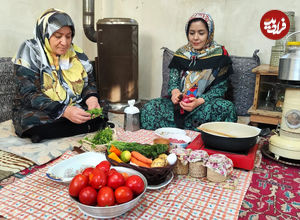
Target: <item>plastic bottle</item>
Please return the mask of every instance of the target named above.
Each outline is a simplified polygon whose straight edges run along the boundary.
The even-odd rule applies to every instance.
[[[138,108],[134,106],[135,102],[135,100],[133,99],[131,100],[129,100],[128,103],[129,106],[124,109],[124,114],[125,112],[124,119],[124,130],[129,131],[135,131],[140,129],[140,112]]]

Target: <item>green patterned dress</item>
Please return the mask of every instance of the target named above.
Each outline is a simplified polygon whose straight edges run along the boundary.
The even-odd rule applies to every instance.
[[[214,121],[222,121],[235,122],[237,121],[237,117],[234,104],[227,100],[223,99],[224,95],[227,90],[227,79],[226,79],[213,86],[205,93],[200,96],[205,100],[205,103],[201,105],[196,108],[191,112],[186,115],[184,122],[184,129],[197,130],[196,127],[203,123]],[[174,105],[170,98],[157,98],[147,102],[141,110],[141,126],[143,129],[154,130],[158,128],[165,127],[176,127],[174,116]],[[180,72],[175,68],[170,70],[170,78],[168,88],[168,93],[171,98],[171,91],[176,88],[180,88],[180,80],[181,82]]]

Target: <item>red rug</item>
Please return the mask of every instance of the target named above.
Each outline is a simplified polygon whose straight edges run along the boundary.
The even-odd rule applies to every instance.
[[[252,181],[246,194],[239,214],[239,219],[266,219],[270,220],[281,219],[300,219],[300,171],[299,167],[295,167],[276,162],[267,158],[263,157],[260,167],[255,169],[253,174]]]

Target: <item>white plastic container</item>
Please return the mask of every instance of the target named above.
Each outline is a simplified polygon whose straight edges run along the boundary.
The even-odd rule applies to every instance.
[[[125,108],[124,113],[125,113],[124,118],[124,130],[127,131],[135,131],[140,129],[140,112],[138,108],[134,106],[135,102],[135,100],[133,99],[128,101],[129,106]]]

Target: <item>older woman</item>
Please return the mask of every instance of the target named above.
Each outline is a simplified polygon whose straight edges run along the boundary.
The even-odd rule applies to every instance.
[[[153,130],[162,127],[176,127],[193,130],[202,123],[213,121],[230,121],[235,122],[237,119],[235,108],[232,102],[224,99],[225,92],[227,91],[228,77],[232,70],[231,61],[225,48],[213,41],[214,35],[214,24],[210,15],[205,13],[195,13],[188,21],[185,28],[188,43],[177,50],[169,66],[170,70],[170,78],[168,88],[170,98],[160,98],[152,100],[145,104],[141,112],[141,128]]]
[[[21,137],[27,137],[31,138],[32,142],[39,142],[44,139],[63,137],[75,135],[94,131],[99,129],[101,125],[106,125],[107,119],[98,118],[91,119],[91,114],[85,111],[85,109],[91,109],[100,108],[99,102],[99,98],[93,76],[93,69],[86,56],[81,49],[72,43],[75,33],[74,25],[71,17],[62,11],[55,9],[49,9],[42,14],[37,20],[34,39],[26,40],[21,46],[16,56],[13,60],[14,61],[18,87],[17,94],[13,103],[13,122],[16,134]]]

